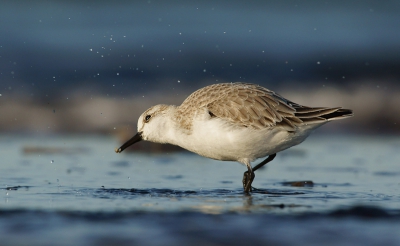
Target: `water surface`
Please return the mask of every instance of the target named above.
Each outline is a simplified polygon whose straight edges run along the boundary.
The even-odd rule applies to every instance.
[[[0,169],[0,236],[4,245],[29,244],[33,245],[70,244],[120,244],[145,243],[149,245],[200,244],[210,243],[239,245],[245,242],[259,243],[319,245],[329,243],[376,245],[400,245],[400,164],[400,139],[393,137],[329,136],[316,134],[302,144],[279,154],[267,167],[257,171],[253,186],[257,189],[250,196],[242,193],[241,180],[245,167],[234,162],[223,162],[211,160],[186,152],[174,152],[158,154],[132,152],[119,154],[114,154],[114,148],[120,145],[114,138],[105,136],[60,135],[48,137],[3,135],[0,141],[2,159]]]

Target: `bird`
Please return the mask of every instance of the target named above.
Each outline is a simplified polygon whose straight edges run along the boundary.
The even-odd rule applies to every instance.
[[[245,194],[253,191],[252,184],[255,177],[255,171],[273,160],[278,152],[299,144],[307,138],[312,131],[330,121],[343,119],[353,116],[353,110],[340,107],[307,107],[291,101],[273,91],[258,85],[249,83],[235,82],[237,83],[220,83],[207,86],[197,90],[190,95],[178,106],[161,104],[150,107],[140,115],[137,125],[137,133],[120,147],[115,149],[115,153],[120,153],[128,147],[142,140],[165,144],[166,143],[176,145],[205,157],[222,161],[235,161],[245,165],[247,169],[243,175],[242,183]],[[254,167],[250,164],[257,159],[268,157]]]

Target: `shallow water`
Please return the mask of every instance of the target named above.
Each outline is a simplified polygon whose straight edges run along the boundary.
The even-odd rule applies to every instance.
[[[206,243],[239,245],[246,243],[314,245],[327,244],[400,245],[400,139],[392,137],[330,136],[316,134],[298,146],[281,153],[265,168],[257,170],[253,186],[258,189],[249,196],[242,193],[241,181],[245,166],[232,162],[219,162],[185,152],[157,154],[141,153],[130,153],[114,154],[114,148],[120,145],[114,138],[102,136],[25,136],[3,135],[0,140],[1,165],[0,172],[0,245],[50,245],[55,244],[96,245],[120,244],[173,245],[177,243],[202,245]],[[297,183],[291,181],[310,181]]]

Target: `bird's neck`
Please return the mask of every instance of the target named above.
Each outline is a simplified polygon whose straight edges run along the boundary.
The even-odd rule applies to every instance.
[[[176,106],[170,106],[168,110],[168,111],[159,122],[155,125],[154,124],[154,129],[150,132],[152,132],[152,137],[148,140],[155,142],[162,143],[166,143],[176,145],[180,145],[179,141],[180,141],[181,138],[184,138],[182,130],[179,128],[179,124],[175,118],[176,112]]]

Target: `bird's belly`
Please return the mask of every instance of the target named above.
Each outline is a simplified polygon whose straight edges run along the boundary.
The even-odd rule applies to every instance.
[[[273,154],[298,144],[302,142],[309,134],[305,134],[291,133],[281,128],[272,128],[259,130],[242,127],[233,127],[225,124],[221,124],[217,121],[206,124],[194,128],[192,134],[187,136],[187,139],[184,144],[179,144],[180,146],[198,154],[212,159],[228,161],[237,161],[243,159],[249,159],[250,161],[269,155]]]

